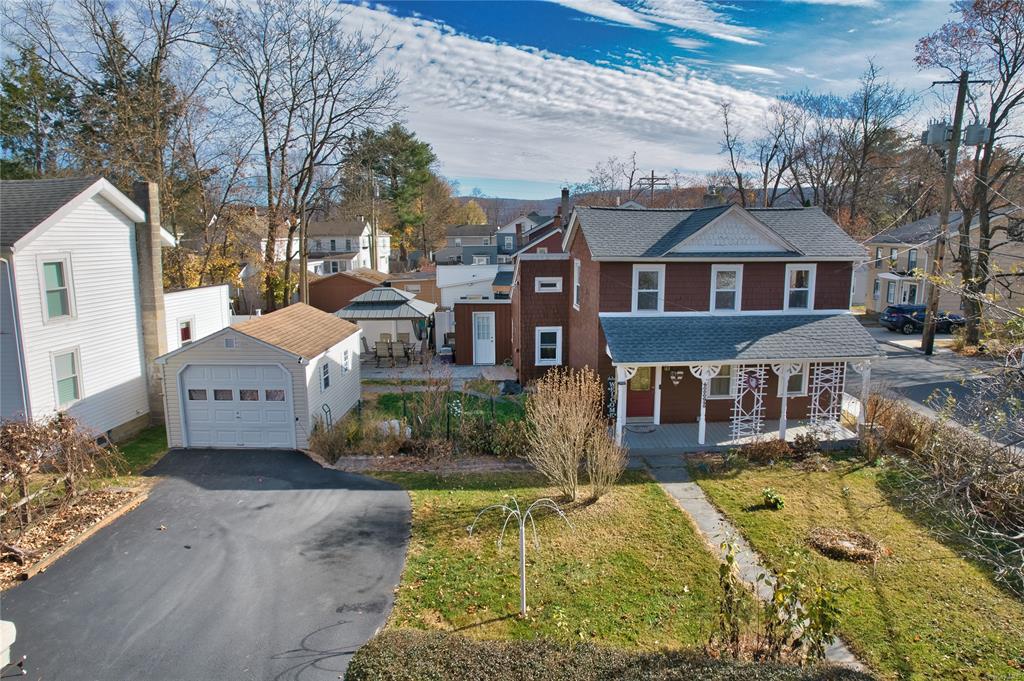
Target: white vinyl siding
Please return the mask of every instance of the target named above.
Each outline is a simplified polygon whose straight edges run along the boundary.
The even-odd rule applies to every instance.
[[[307,432],[317,420],[327,422],[329,411],[331,423],[336,423],[358,403],[361,393],[360,376],[358,361],[352,362],[351,358],[359,356],[361,332],[353,334],[318,357],[311,360],[306,368],[308,376],[307,383],[315,387],[315,373],[318,365],[330,365],[331,379],[331,388],[323,392],[311,392],[308,401]],[[350,359],[346,365],[346,353]],[[296,414],[301,413],[297,407]]]
[[[104,199],[98,196],[83,203],[15,252],[13,260],[24,351],[28,399],[32,418],[43,418],[60,408],[55,388],[51,352],[64,348],[77,347],[80,397],[66,411],[95,433],[103,433],[146,414],[148,407],[142,347],[133,221]],[[40,264],[51,259],[54,254],[68,254],[74,270],[69,271],[73,316],[47,322]]]
[[[220,285],[166,293],[164,297],[167,350],[172,351],[181,346],[180,333],[180,324],[185,321],[192,320],[191,341],[194,342],[230,325],[230,303],[228,285]]]

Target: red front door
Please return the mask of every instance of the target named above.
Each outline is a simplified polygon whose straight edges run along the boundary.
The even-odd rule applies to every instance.
[[[626,412],[627,417],[641,417],[653,418],[654,412],[654,370],[650,367],[639,367],[634,377],[628,381]]]

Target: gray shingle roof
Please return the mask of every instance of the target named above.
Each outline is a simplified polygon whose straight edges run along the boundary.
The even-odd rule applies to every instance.
[[[416,299],[414,294],[403,290],[382,286],[370,290],[353,298],[350,304],[335,313],[338,317],[349,320],[372,319],[416,319],[428,317],[433,313],[437,305]]]
[[[499,271],[495,276],[492,282],[492,286],[511,286],[513,282],[514,272],[512,271]]]
[[[730,206],[717,206],[703,209],[635,209],[592,207],[576,207],[579,222],[594,257],[676,257],[667,254],[670,249],[696,232],[730,208]],[[809,257],[842,257],[857,258],[867,256],[864,248],[851,238],[819,208],[755,208],[746,210],[776,234],[799,250],[799,254]]]
[[[872,337],[852,315],[790,315],[768,314],[733,316],[696,316],[600,317],[613,363],[677,363],[722,360],[763,361],[823,358],[859,358],[880,356],[882,352]]]
[[[8,180],[0,181],[0,248],[9,248],[22,237],[56,212],[63,206],[100,179],[96,177],[78,177],[40,180]]]
[[[476,236],[490,236],[495,234],[500,227],[499,225],[487,224],[482,225],[472,224],[463,224],[459,225],[449,225],[446,229],[446,237]]]

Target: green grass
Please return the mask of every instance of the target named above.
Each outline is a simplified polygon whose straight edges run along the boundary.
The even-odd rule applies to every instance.
[[[123,459],[121,468],[125,474],[134,475],[141,473],[158,461],[167,450],[166,432],[164,426],[154,426],[145,430],[134,439],[118,446]]]
[[[767,559],[781,563],[787,550],[807,548],[807,532],[816,525],[849,528],[869,533],[892,552],[875,566],[832,560],[810,550],[810,559],[825,580],[847,589],[840,598],[843,611],[842,635],[860,657],[888,678],[925,679],[1024,679],[1024,605],[994,585],[983,569],[963,559],[890,504],[885,496],[881,469],[861,467],[838,458],[834,470],[805,472],[784,464],[716,474],[695,466],[694,475],[701,487]],[[773,511],[761,508],[761,489],[772,487],[785,498],[785,508]]]
[[[574,506],[568,514],[572,528],[550,512],[540,512],[537,522],[540,549],[528,543],[527,560],[529,618],[518,618],[519,592],[517,531],[508,534],[500,551],[495,544],[501,528],[501,512],[488,512],[471,538],[466,531],[479,509],[515,497],[521,505],[555,493],[533,474],[498,474],[440,477],[423,474],[380,474],[410,490],[413,507],[413,522],[408,559],[388,626],[454,630],[479,639],[530,639],[543,636],[565,641],[595,640],[632,649],[649,650],[667,646],[696,646],[705,643],[718,608],[717,564],[684,515],[654,482],[641,473],[627,473],[620,484],[597,503]]]
[[[482,399],[473,395],[451,392],[449,396],[450,401],[461,400],[464,408],[462,413],[466,416],[491,416],[491,405],[489,400]],[[377,400],[377,406],[383,413],[396,417],[403,417],[402,393],[382,393]],[[517,419],[523,416],[523,409],[518,403],[494,399],[494,415],[497,420],[503,421]],[[419,393],[410,392],[403,395],[408,402],[408,409],[412,407],[421,397]]]

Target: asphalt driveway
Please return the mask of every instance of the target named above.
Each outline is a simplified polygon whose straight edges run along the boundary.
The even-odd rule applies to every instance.
[[[0,614],[19,628],[13,655],[28,654],[28,679],[69,680],[278,680],[339,679],[353,653],[386,620],[403,566],[409,531],[410,505],[405,491],[373,479],[326,470],[296,452],[170,452],[150,472],[164,478],[140,507],[108,526],[38,576],[0,596]]]

